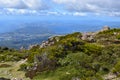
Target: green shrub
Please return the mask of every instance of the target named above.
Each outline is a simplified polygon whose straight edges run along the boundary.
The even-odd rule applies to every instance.
[[[95,57],[101,54],[102,47],[99,45],[93,44],[87,43],[89,44],[85,44],[84,52],[89,55],[94,55]]]
[[[120,76],[120,61],[118,61],[114,67],[113,72],[114,73],[118,73]]]
[[[120,35],[117,35],[116,38],[120,40]]]
[[[28,65],[26,64],[21,64],[20,67],[20,69],[18,70],[23,71],[27,71],[27,69]]]

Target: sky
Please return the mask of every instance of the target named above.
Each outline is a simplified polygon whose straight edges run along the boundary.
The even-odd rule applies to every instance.
[[[24,15],[37,16],[35,15],[40,16],[95,16],[102,17],[100,16],[111,17],[118,17],[119,19],[120,15],[120,0],[0,0],[0,15]]]

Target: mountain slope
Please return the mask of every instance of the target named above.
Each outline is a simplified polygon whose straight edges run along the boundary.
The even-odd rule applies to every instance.
[[[115,75],[114,79],[119,78],[120,64],[119,66],[120,52],[119,46],[120,48],[120,42],[119,37],[118,37],[120,33],[120,29],[110,29],[112,30],[108,30],[92,33],[87,33],[87,38],[83,40],[84,35],[83,35],[80,33],[76,33],[70,34],[63,36],[58,36],[51,38],[47,41],[45,42],[41,45],[34,46],[27,52],[31,53],[28,57],[28,63],[33,64],[28,70],[26,74],[27,77],[33,78],[33,80],[39,80],[39,79],[43,80],[47,79],[50,80],[54,79],[55,80],[76,80],[74,79],[81,80],[95,80],[93,79],[101,80],[105,80],[110,79],[112,80],[109,75],[110,73],[113,77]],[[92,36],[94,40],[91,39],[91,35]]]
[[[17,65],[17,73],[21,72],[22,71],[25,75],[21,73],[23,77],[27,77],[33,80],[109,80],[107,79],[112,80],[120,79],[120,33],[120,29],[111,29],[107,27],[104,28],[104,29],[97,32],[92,32],[84,33],[76,32],[74,33],[61,36],[56,36],[52,37],[45,41],[41,44],[33,45],[27,50],[23,49],[19,50],[10,49],[5,47],[5,48],[0,47],[0,61],[4,64],[0,65],[0,71],[6,66],[6,70],[12,66],[5,64],[6,62],[10,62],[10,61],[14,62],[18,61],[17,62],[16,66],[13,66],[15,69]],[[21,64],[21,60],[23,63],[25,60],[25,63]],[[9,77],[4,77],[7,78]]]

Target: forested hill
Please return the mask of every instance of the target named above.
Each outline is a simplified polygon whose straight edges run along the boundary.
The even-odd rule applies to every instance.
[[[34,45],[30,46],[28,50],[22,49],[20,51],[6,48],[1,48],[0,51],[1,51],[0,60],[3,64],[0,64],[0,70],[7,64],[12,61],[12,62],[17,61],[20,66],[16,72],[16,73],[20,71],[24,72],[24,76],[21,77],[24,80],[28,80],[28,78],[32,79],[33,80],[115,80],[119,80],[120,72],[120,29],[110,29],[109,27],[105,27],[104,29],[97,32],[93,32],[83,33],[77,32],[70,34],[69,34],[62,36],[55,36],[45,41],[40,45]],[[7,65],[6,70],[12,65],[9,65],[11,64]],[[19,77],[20,76],[14,76],[18,79]],[[10,72],[14,73],[14,69]],[[21,65],[19,61],[23,62],[21,63]],[[11,78],[9,77],[4,77],[7,78]],[[27,78],[24,77],[29,77]]]

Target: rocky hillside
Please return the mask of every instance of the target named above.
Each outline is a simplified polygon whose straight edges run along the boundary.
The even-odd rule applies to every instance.
[[[28,63],[31,64],[32,64],[26,71],[26,76],[34,79],[35,80],[39,80],[39,77],[41,80],[48,79],[53,80],[51,79],[58,80],[91,80],[95,79],[100,80],[108,80],[110,75],[114,77],[114,78],[118,77],[119,73],[119,65],[120,51],[119,46],[120,48],[120,42],[119,38],[120,34],[120,29],[111,29],[107,26],[102,29],[102,30],[95,32],[85,33],[81,33],[77,32],[72,34],[70,34],[63,36],[56,36],[48,39],[48,41],[44,41],[41,45],[35,45],[31,47],[28,51],[30,54],[28,57]],[[27,63],[26,66],[28,65]]]
[[[102,30],[95,32],[82,33],[78,32],[72,34],[68,34],[63,36],[55,36],[50,38],[46,41],[42,41],[44,42],[40,45],[31,45],[28,50],[22,49],[20,51],[12,50],[14,51],[7,49],[6,53],[5,51],[1,52],[2,55],[9,53],[12,57],[8,60],[6,60],[6,57],[4,56],[4,59],[1,55],[0,59],[3,62],[16,61],[16,58],[14,60],[14,57],[16,57],[20,56],[23,61],[26,60],[23,64],[21,64],[19,69],[17,70],[25,72],[25,76],[33,80],[114,80],[118,79],[119,80],[120,72],[120,29],[111,29],[107,26],[102,29]],[[14,56],[10,53],[14,52]],[[21,61],[20,58],[19,58],[18,62]]]

